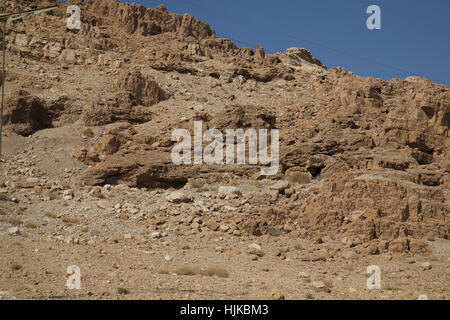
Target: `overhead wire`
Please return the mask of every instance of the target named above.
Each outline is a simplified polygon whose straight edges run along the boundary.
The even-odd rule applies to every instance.
[[[341,49],[335,48],[325,44],[307,39],[298,36],[284,31],[279,29],[256,23],[249,20],[234,16],[224,12],[208,8],[193,1],[187,0],[178,0],[199,8],[202,10],[210,12],[214,14],[246,24],[262,30],[269,31],[292,39],[298,41],[306,43],[315,46],[344,55],[350,57],[354,59],[358,59],[366,62],[375,64],[383,67],[389,69],[406,74],[410,76],[420,76],[431,79],[431,77],[421,73],[415,72],[389,64],[369,58],[352,53]],[[443,81],[440,79],[435,79],[435,81],[448,85],[448,81]],[[237,41],[245,44],[247,42],[240,40]],[[228,38],[235,41],[229,37]],[[257,46],[251,45],[253,47]]]

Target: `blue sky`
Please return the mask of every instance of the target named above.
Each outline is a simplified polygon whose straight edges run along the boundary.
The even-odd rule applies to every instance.
[[[240,0],[217,1],[211,0],[135,0],[134,2],[150,7],[154,7],[161,3],[167,6],[169,12],[188,13],[210,24],[219,36],[232,38],[240,46],[248,47],[262,44],[268,53],[283,51],[290,47],[304,47],[329,67],[341,66],[361,76],[373,76],[385,79],[402,78],[411,75],[421,75],[440,83],[450,84],[450,0],[307,0]],[[366,12],[367,6],[377,4],[381,9],[381,30],[369,30],[366,26],[366,21],[369,16]],[[392,67],[378,65],[375,61]]]

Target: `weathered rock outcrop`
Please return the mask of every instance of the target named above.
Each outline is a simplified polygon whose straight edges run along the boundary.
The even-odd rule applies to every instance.
[[[144,107],[149,107],[164,100],[168,99],[168,94],[163,91],[156,82],[152,80],[147,76],[143,76],[141,72],[137,71],[129,72],[123,75],[119,81],[118,87],[122,90],[130,92],[133,96],[136,104],[146,106]]]
[[[76,176],[75,181],[90,185],[119,184],[145,188],[182,188],[192,178],[202,178],[209,182],[230,181],[231,177],[260,184],[264,177],[257,174],[261,166],[195,165],[176,166],[171,159],[171,133],[176,129],[186,129],[193,134],[193,121],[202,120],[204,128],[229,129],[280,129],[280,172],[266,179],[283,179],[284,188],[270,190],[252,203],[253,214],[244,215],[236,224],[239,230],[258,235],[297,231],[304,237],[333,234],[350,237],[362,252],[375,254],[386,251],[404,251],[421,252],[425,249],[419,239],[429,233],[448,239],[449,232],[450,140],[448,134],[450,123],[450,88],[419,77],[387,80],[358,77],[342,68],[328,69],[305,48],[292,48],[278,54],[267,54],[262,46],[255,48],[241,48],[228,39],[217,38],[209,25],[190,16],[169,13],[163,5],[153,8],[111,0],[101,0],[92,2],[77,1],[83,12],[81,30],[67,30],[64,24],[66,3],[57,11],[10,24],[7,38],[9,50],[25,65],[27,61],[41,62],[32,78],[27,78],[28,68],[6,75],[35,90],[32,95],[23,92],[10,96],[5,107],[5,124],[17,134],[28,135],[40,129],[72,123],[93,127],[90,135],[74,151],[75,158],[90,166]],[[33,1],[21,1],[15,9],[32,7]],[[42,99],[39,90],[52,98]],[[72,95],[58,92],[64,87]],[[84,78],[83,72],[89,73],[91,78]],[[292,185],[284,185],[287,179]]]
[[[31,95],[28,92],[20,90],[6,100],[3,118],[3,122],[7,127],[7,128],[20,135],[25,136],[29,135],[38,130],[48,128],[52,126],[52,120],[44,101],[35,96]]]
[[[95,126],[108,124],[120,121],[127,121],[133,123],[142,123],[150,121],[152,119],[151,112],[148,108],[138,104],[135,97],[130,93],[126,91],[121,91],[116,93],[113,97],[102,99],[86,106],[83,110],[82,119],[85,125],[90,126]]]

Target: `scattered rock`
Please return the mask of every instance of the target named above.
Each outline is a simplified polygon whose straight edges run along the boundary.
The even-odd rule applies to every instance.
[[[349,248],[353,246],[353,244],[352,240],[347,237],[344,237],[341,242],[342,242],[342,243],[344,246]]]
[[[159,232],[152,232],[151,234],[151,238],[155,239],[159,239],[162,238],[162,234]]]
[[[320,244],[324,243],[323,238],[319,236],[315,236],[317,237],[313,237],[312,242],[315,244]]]
[[[271,201],[277,201],[279,196],[280,192],[279,190],[271,190],[270,195],[271,197]]]
[[[319,291],[325,292],[327,293],[331,292],[330,288],[322,281],[313,281],[311,285]]]
[[[255,243],[253,243],[248,246],[250,255],[254,255],[258,257],[262,257],[264,256],[264,252],[262,250],[261,246]]]
[[[295,193],[295,189],[293,188],[289,188],[285,190],[285,195],[287,198],[291,198],[294,193]]]
[[[310,275],[304,272],[299,272],[298,275],[299,278],[302,279],[309,279],[311,278]]]
[[[219,228],[219,224],[213,221],[208,221],[207,223],[206,221],[206,226],[212,231],[217,231]]]
[[[282,292],[278,290],[274,290],[274,292],[273,290],[269,296],[269,300],[285,300],[285,296],[281,293]]]
[[[346,250],[345,249],[342,253],[342,257],[345,259],[349,260],[354,259],[357,255],[354,250],[350,249]]]
[[[260,171],[258,171],[254,174],[253,174],[251,178],[254,180],[262,180],[267,176],[263,175]]]
[[[104,194],[103,196],[102,191],[100,187],[96,186],[91,189],[90,194],[91,195],[97,198],[104,198]]]
[[[72,200],[73,198],[73,191],[71,190],[64,190],[63,195],[63,199],[66,200]]]
[[[285,191],[290,185],[289,181],[279,181],[269,187],[271,188],[269,189],[273,190],[277,190],[281,192]]]
[[[426,271],[427,270],[431,270],[432,268],[432,267],[431,263],[427,262],[425,262],[421,264],[422,270]]]
[[[248,248],[250,249],[259,250],[257,251],[262,251],[262,250],[261,246],[255,243],[253,243],[249,245]]]
[[[220,194],[229,195],[233,195],[231,194],[237,195],[241,195],[241,191],[240,188],[232,186],[220,186],[218,190],[218,191]]]
[[[8,229],[8,234],[11,235],[20,235],[21,233],[19,227],[11,227],[9,228]]]
[[[180,191],[175,191],[170,193],[166,196],[166,200],[173,203],[188,203],[193,201],[194,200],[192,196],[189,195],[184,192]]]

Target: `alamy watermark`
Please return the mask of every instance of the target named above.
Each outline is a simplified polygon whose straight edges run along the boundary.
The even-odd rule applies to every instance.
[[[66,287],[71,290],[75,289],[80,291],[81,287],[81,271],[79,267],[75,265],[72,265],[67,268],[67,273],[69,276],[66,283]]]
[[[70,15],[67,19],[67,29],[72,30],[80,30],[81,28],[81,11],[79,6],[75,5],[71,5],[67,7],[67,14],[71,14]]]
[[[377,5],[371,5],[367,8],[366,13],[370,15],[366,22],[367,27],[370,31],[375,29],[380,30],[381,28],[381,10],[379,6]]]
[[[171,157],[174,164],[179,165],[200,165],[204,163],[208,165],[233,165],[235,164],[242,165],[246,164],[247,142],[249,147],[248,154],[248,164],[253,165],[260,164],[267,167],[261,167],[261,174],[267,176],[277,174],[279,169],[279,129],[270,129],[270,156],[268,150],[268,129],[262,129],[258,131],[251,129],[227,129],[225,133],[225,140],[222,132],[217,129],[208,129],[203,133],[203,121],[194,121],[194,133],[193,156],[192,155],[192,140],[190,132],[185,129],[177,129],[172,132],[172,141],[178,142],[172,150]],[[203,149],[203,141],[212,142]],[[224,143],[225,145],[225,158],[224,155]]]
[[[381,270],[379,266],[375,265],[370,265],[372,266],[367,267],[366,273],[371,275],[369,276],[366,283],[368,290],[381,289]]]

